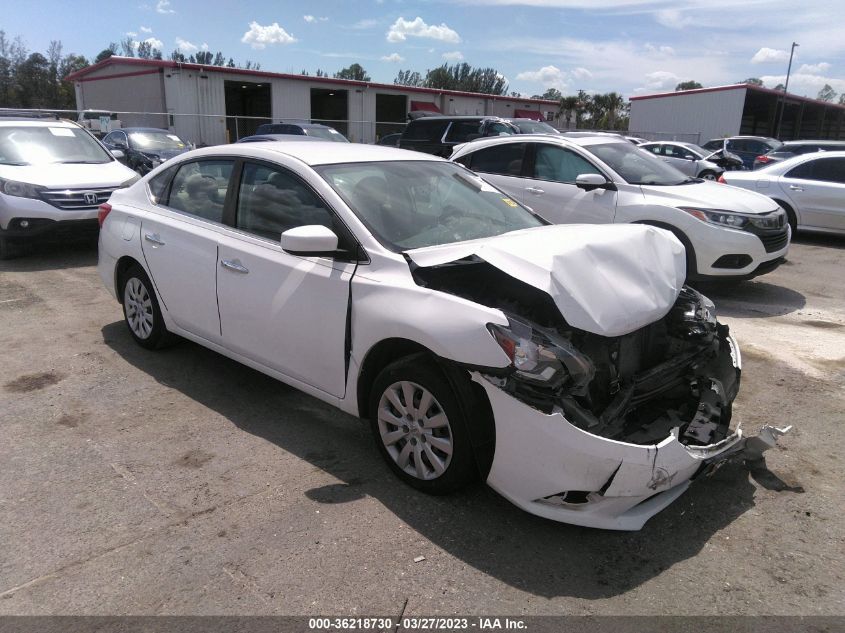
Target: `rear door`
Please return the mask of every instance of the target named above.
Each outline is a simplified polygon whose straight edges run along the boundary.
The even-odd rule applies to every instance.
[[[539,215],[552,223],[612,223],[615,217],[617,192],[604,189],[595,189],[588,192],[576,186],[575,179],[579,174],[604,174],[586,158],[572,150],[555,144],[539,143],[527,143],[526,168],[527,177],[523,179],[523,202]]]
[[[800,225],[811,227],[845,230],[845,158],[835,157],[826,157],[809,160],[795,167],[780,178],[780,185],[785,194],[793,201],[800,215]]]
[[[170,316],[181,329],[211,341],[220,341],[220,332],[216,287],[217,240],[223,225],[224,208],[229,191],[234,160],[226,159],[188,161],[179,166],[161,203],[142,220],[141,231],[143,253],[160,298]]]
[[[682,146],[667,143],[662,145],[662,153],[665,160],[674,167],[683,173],[688,176],[695,177],[697,173],[698,166],[696,156],[690,151]]]
[[[297,226],[319,224],[330,227],[339,237],[339,246],[355,250],[351,234],[328,206],[296,173],[279,165],[246,161],[238,178],[239,188],[235,204],[235,226],[221,235],[217,271],[217,288],[223,342],[226,347],[268,367],[334,396],[343,397],[345,390],[345,348],[349,285],[355,263],[324,257],[294,256],[282,250],[280,243],[281,232]]]
[[[406,149],[419,151],[437,155],[442,155],[444,148],[443,138],[449,126],[449,119],[429,119],[423,118],[410,122],[400,138],[399,147]]]
[[[524,189],[525,185],[523,173],[527,143],[521,142],[514,142],[494,145],[466,155],[457,161],[460,162],[506,193],[515,200],[525,204]]]

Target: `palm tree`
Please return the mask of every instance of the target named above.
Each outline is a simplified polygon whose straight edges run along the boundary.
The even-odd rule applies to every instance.
[[[566,121],[566,126],[569,130],[571,120],[574,113],[577,115],[577,109],[579,104],[579,100],[577,96],[568,96],[562,98],[560,102],[560,109],[559,116],[563,116]]]
[[[622,96],[615,92],[611,92],[604,95],[607,112],[607,125],[608,129],[615,129],[620,111],[624,108],[625,102]]]

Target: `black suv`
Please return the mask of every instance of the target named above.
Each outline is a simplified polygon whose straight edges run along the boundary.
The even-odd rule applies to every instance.
[[[337,142],[349,142],[344,135],[339,132],[332,127],[320,124],[306,123],[269,123],[258,126],[255,135],[269,135],[273,134],[315,136],[325,140]]]
[[[400,148],[425,152],[446,158],[450,156],[455,146],[482,137],[518,134],[519,130],[512,124],[498,117],[486,116],[426,116],[409,121],[399,141]]]

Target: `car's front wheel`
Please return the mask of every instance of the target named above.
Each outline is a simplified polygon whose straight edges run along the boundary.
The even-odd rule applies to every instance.
[[[163,346],[170,339],[170,335],[165,326],[152,284],[145,272],[139,265],[133,265],[122,277],[122,304],[125,321],[132,337],[141,346],[148,349],[155,349]]]
[[[717,180],[718,177],[716,173],[712,171],[707,170],[700,173],[698,177],[705,180],[709,180],[713,181]]]
[[[375,379],[371,395],[369,411],[372,428],[379,451],[397,475],[411,486],[431,494],[445,494],[461,488],[476,478],[476,468],[463,414],[453,390],[435,364],[424,357],[417,356],[388,365]]]

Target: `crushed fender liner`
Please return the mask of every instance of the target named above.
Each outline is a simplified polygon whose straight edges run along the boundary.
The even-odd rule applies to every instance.
[[[617,225],[564,225],[515,231],[487,239],[413,250],[405,252],[413,263],[423,269],[470,259],[485,262],[503,273],[548,295],[571,328],[604,336],[618,336],[627,334],[663,317],[674,304],[685,278],[685,250],[677,238],[667,231],[647,225],[621,224]]]

